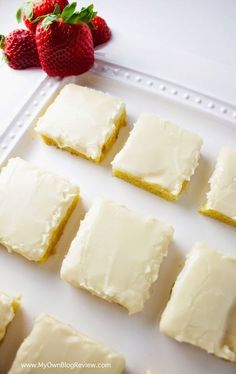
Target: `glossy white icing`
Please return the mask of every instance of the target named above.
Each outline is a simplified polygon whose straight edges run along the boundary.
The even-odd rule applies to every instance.
[[[74,150],[95,159],[101,156],[103,146],[116,128],[115,123],[125,109],[125,105],[120,99],[93,89],[73,84],[67,84],[60,92],[53,103],[49,107],[44,114],[39,120],[36,127],[36,131],[56,141],[57,145],[61,148],[69,147]]]
[[[8,374],[27,374],[39,372],[49,372],[53,374],[60,372],[64,373],[70,372],[88,374],[92,372],[95,374],[101,373],[103,369],[108,374],[122,374],[125,364],[123,356],[117,353],[108,347],[90,338],[67,325],[46,314],[42,314],[37,318],[33,329],[28,337],[24,340],[17,353],[12,366]],[[59,368],[53,367],[53,365],[64,365],[66,366]],[[39,364],[45,365],[44,369],[36,366]],[[31,367],[25,367],[21,364],[31,364]],[[31,368],[34,364],[37,368]],[[48,368],[46,365],[51,365]]]
[[[201,243],[197,243],[189,254],[184,267],[179,275],[173,288],[171,297],[161,318],[160,327],[160,331],[170,336],[181,342],[187,342],[202,348],[209,352],[227,360],[236,362],[236,261],[236,257],[230,257],[211,248]]]
[[[1,170],[0,177],[0,243],[4,245],[8,250],[17,252],[30,260],[39,261],[46,253],[52,235],[54,231],[58,226],[77,195],[79,195],[79,188],[68,181],[50,172],[41,169],[19,158],[14,158],[9,160],[6,166]]]
[[[198,135],[177,126],[152,114],[146,113],[142,113],[130,134],[129,138],[121,151],[117,154],[112,163],[114,169],[124,172],[132,176],[138,177],[150,184],[156,184],[169,191],[174,195],[179,195],[184,181],[189,181],[195,170],[198,164],[202,144],[202,140]]]
[[[210,210],[214,210],[219,212],[235,220],[236,220],[236,150],[234,149],[223,148],[220,152],[217,161],[214,171],[209,181],[210,185],[210,190],[207,194],[207,201],[203,209]]]
[[[98,198],[86,215],[63,263],[60,277],[76,286],[84,288],[105,299],[119,303],[128,309],[129,313],[134,313],[142,310],[145,302],[148,298],[150,286],[158,277],[159,268],[163,258],[167,255],[168,245],[173,235],[173,228],[151,217],[144,217],[114,202],[100,198]]]

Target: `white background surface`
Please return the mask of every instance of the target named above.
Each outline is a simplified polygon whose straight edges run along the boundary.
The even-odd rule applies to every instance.
[[[236,24],[235,20],[236,0],[164,0],[122,0],[118,1],[100,0],[95,0],[94,4],[99,13],[106,18],[113,31],[113,38],[111,42],[97,51],[99,55],[112,60],[120,64],[124,64],[180,83],[228,101],[236,103]],[[18,109],[30,94],[33,85],[37,83],[45,75],[39,71],[33,77],[30,71],[16,73],[11,70],[6,74],[6,67],[2,72],[0,68],[0,106],[1,118],[0,127],[5,127]],[[0,12],[1,16],[0,33],[6,33],[18,25],[15,20],[15,12],[22,0],[14,0],[8,1],[0,0]],[[80,0],[80,5],[88,5],[90,1]]]
[[[45,264],[34,264],[15,254],[10,254],[4,249],[0,251],[0,287],[12,295],[22,294],[22,308],[10,326],[6,337],[0,348],[0,373],[5,374],[14,357],[15,353],[23,338],[29,334],[35,317],[43,312],[49,313],[92,337],[109,345],[125,355],[127,363],[126,374],[143,374],[145,369],[149,367],[161,374],[235,374],[235,365],[227,363],[198,349],[186,344],[181,344],[160,334],[158,327],[158,322],[185,253],[189,251],[196,241],[201,241],[235,256],[235,229],[221,223],[200,215],[196,211],[205,194],[208,179],[213,169],[215,160],[221,146],[229,146],[236,147],[235,137],[236,133],[235,125],[220,121],[211,116],[164,99],[155,94],[114,81],[89,75],[84,77],[83,84],[112,93],[123,98],[126,104],[129,115],[129,124],[133,123],[142,110],[157,113],[188,128],[190,123],[193,130],[203,137],[204,143],[200,164],[188,188],[177,203],[169,202],[111,176],[110,162],[121,147],[128,133],[129,128],[122,129],[121,136],[102,164],[98,166],[88,161],[44,144],[33,129],[29,130],[11,155],[20,156],[69,179],[81,187],[82,202],[73,216],[56,248],[56,255],[50,257]],[[159,280],[152,286],[152,296],[146,304],[143,312],[128,317],[126,310],[102,300],[61,281],[59,276],[62,260],[79,225],[79,221],[97,196],[104,196],[117,201],[140,213],[154,216],[172,225],[175,230],[174,242],[170,245],[169,254],[161,268]]]
[[[2,288],[12,294],[23,294],[23,309],[10,327],[6,339],[0,348],[0,373],[5,374],[20,343],[30,330],[35,316],[46,309],[60,319],[70,323],[92,336],[109,344],[127,356],[128,372],[132,374],[141,374],[148,366],[162,374],[234,374],[236,368],[189,346],[176,343],[160,335],[155,323],[166,299],[180,259],[180,251],[188,251],[195,240],[202,240],[234,254],[235,231],[231,228],[197,215],[194,211],[199,202],[198,191],[202,191],[208,177],[218,150],[222,143],[234,145],[235,133],[233,128],[212,118],[173,106],[170,111],[169,104],[156,100],[152,95],[147,97],[117,86],[113,88],[127,101],[132,120],[137,116],[137,107],[158,112],[176,120],[188,127],[190,122],[192,127],[207,139],[204,148],[202,162],[189,190],[179,203],[172,205],[147,193],[111,177],[109,169],[105,166],[100,168],[84,160],[74,158],[51,148],[47,148],[37,141],[35,150],[31,147],[36,138],[31,131],[18,150],[23,156],[71,178],[80,184],[84,200],[83,208],[79,209],[71,223],[71,230],[75,232],[79,217],[88,209],[96,195],[101,194],[114,198],[143,213],[150,213],[174,225],[176,229],[176,237],[169,257],[161,273],[160,282],[143,312],[129,319],[125,311],[92,297],[84,292],[78,291],[58,280],[58,273],[63,256],[69,246],[69,240],[65,234],[58,247],[58,255],[52,258],[43,266],[31,264],[15,255],[9,255],[3,250],[0,254],[0,283]],[[182,1],[178,0],[121,1],[97,0],[95,4],[100,13],[107,19],[112,28],[114,36],[112,41],[98,51],[99,55],[117,62],[173,80],[231,102],[236,102],[236,24],[235,20],[236,8],[235,0]],[[0,97],[1,127],[6,126],[45,75],[40,71],[15,72],[5,67],[0,69]],[[15,10],[20,2],[16,0],[6,1],[0,0],[0,12],[1,16],[0,33],[5,33],[13,27]],[[81,6],[90,2],[80,1]],[[104,185],[109,187],[104,194]],[[68,163],[72,165],[71,169],[67,167]],[[214,139],[210,136],[214,131]]]

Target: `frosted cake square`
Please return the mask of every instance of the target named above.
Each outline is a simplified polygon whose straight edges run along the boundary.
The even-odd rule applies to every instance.
[[[198,164],[202,143],[202,139],[197,135],[170,122],[160,118],[153,114],[146,113],[142,113],[130,134],[128,139],[122,150],[117,154],[112,163],[113,169],[113,175],[169,200],[176,200],[194,172]]]
[[[0,173],[0,243],[10,251],[16,252],[30,260],[37,261],[42,261],[46,259],[56,243],[61,233],[66,222],[79,199],[79,188],[61,177],[37,167],[18,157],[10,159],[5,167],[3,167]]]
[[[12,366],[8,374],[25,374],[26,370],[23,364],[26,363],[34,365],[41,363],[45,365],[46,368],[30,369],[30,372],[60,372],[67,373],[71,372],[87,374],[92,372],[97,374],[105,371],[108,374],[122,374],[125,364],[123,356],[117,353],[108,347],[88,337],[84,334],[46,314],[43,314],[38,317],[30,334],[23,342],[19,348]],[[63,367],[53,368],[53,365],[58,365],[64,363],[69,366]],[[47,370],[47,365],[49,362],[51,366]],[[104,368],[100,368],[102,363]]]
[[[73,154],[82,156],[95,162],[100,162],[102,158],[114,142],[119,132],[120,128],[126,124],[126,117],[125,106],[121,99],[93,89],[73,84],[67,84],[60,92],[54,101],[48,108],[45,113],[37,122],[36,130],[49,145],[54,145],[61,149],[67,150]]]
[[[162,315],[160,323],[160,330],[165,334],[175,339],[180,342],[186,342],[199,347],[210,353],[229,361],[236,362],[236,261],[236,257],[230,257],[209,247],[201,243],[197,243],[189,254],[184,267],[179,275],[173,288],[171,297]]]
[[[19,306],[20,302],[19,298],[13,298],[2,292],[0,292],[0,343],[2,339],[3,341],[4,335],[5,337],[7,327],[14,318],[15,317],[15,313],[17,310]]]
[[[128,309],[130,314],[141,311],[145,302],[149,297],[149,290],[152,283],[158,278],[159,268],[163,258],[167,255],[168,247],[173,235],[172,227],[153,218],[140,215],[117,203],[98,197],[85,217],[62,265],[61,274],[62,279],[77,287],[83,288],[108,301],[117,303]]]
[[[230,149],[224,148],[220,151],[214,171],[209,181],[210,186],[210,190],[207,194],[207,199],[205,204],[198,210],[203,214],[231,225],[236,227],[236,149]]]

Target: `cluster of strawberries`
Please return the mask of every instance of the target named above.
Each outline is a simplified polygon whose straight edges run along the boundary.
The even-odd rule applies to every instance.
[[[70,3],[66,0],[27,0],[17,13],[17,18],[19,22],[23,19],[27,29],[18,29],[13,31],[7,36],[0,35],[0,48],[2,48],[5,59],[13,69],[22,69],[41,66],[46,73],[51,76],[58,76],[62,77],[81,74],[87,71],[93,66],[94,60],[94,47],[100,44],[107,42],[111,37],[111,32],[104,19],[98,16],[94,9],[93,5],[83,8],[79,11],[76,10],[77,2]]]

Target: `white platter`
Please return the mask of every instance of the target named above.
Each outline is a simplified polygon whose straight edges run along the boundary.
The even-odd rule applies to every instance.
[[[161,374],[233,374],[236,370],[235,365],[225,362],[189,345],[178,343],[160,334],[158,327],[158,322],[173,283],[186,254],[196,241],[203,241],[221,250],[236,256],[235,240],[236,232],[233,228],[200,215],[196,211],[206,192],[208,179],[213,169],[219,149],[223,146],[236,147],[236,108],[231,105],[148,75],[98,61],[93,72],[80,77],[60,81],[48,78],[44,81],[0,138],[0,164],[4,163],[8,157],[18,155],[34,163],[68,178],[79,185],[81,189],[82,201],[71,218],[57,246],[56,255],[50,257],[46,264],[34,264],[15,254],[8,254],[6,250],[0,248],[0,289],[10,294],[22,296],[22,307],[9,328],[5,339],[0,348],[0,374],[6,374],[20,344],[30,331],[35,317],[42,312],[47,312],[91,336],[109,345],[125,355],[127,363],[126,374],[140,374],[149,368]],[[156,113],[198,133],[203,137],[204,143],[200,164],[190,184],[177,203],[169,202],[164,200],[111,176],[110,162],[121,147],[128,135],[128,128],[122,130],[118,140],[100,166],[45,145],[32,129],[36,117],[47,101],[51,99],[60,86],[71,80],[120,96],[126,102],[130,127],[141,111],[148,111]],[[79,225],[79,220],[89,208],[97,195],[105,196],[120,202],[139,212],[152,215],[173,225],[175,229],[175,236],[167,258],[163,264],[158,282],[152,287],[152,295],[143,312],[129,317],[126,311],[114,304],[110,304],[62,282],[59,277],[59,273],[62,260]]]

